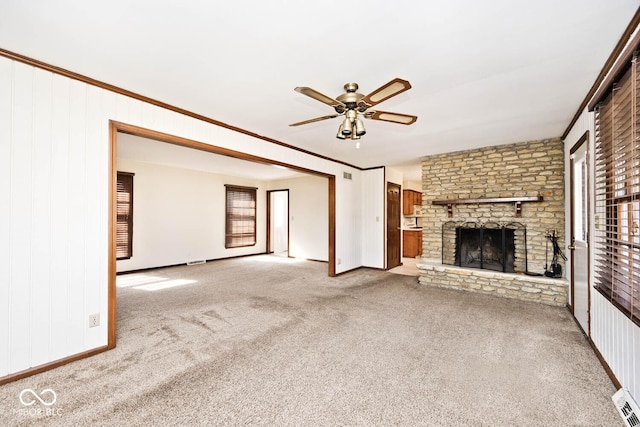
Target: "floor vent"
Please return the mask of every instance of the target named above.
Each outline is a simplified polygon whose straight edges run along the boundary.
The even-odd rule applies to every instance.
[[[640,410],[628,391],[624,389],[620,389],[611,397],[618,411],[628,427],[640,427]]]
[[[343,178],[345,179],[352,180],[352,174],[348,172],[343,172]]]
[[[187,265],[195,265],[207,263],[206,262],[205,260],[193,260],[195,261],[191,261],[187,262]]]

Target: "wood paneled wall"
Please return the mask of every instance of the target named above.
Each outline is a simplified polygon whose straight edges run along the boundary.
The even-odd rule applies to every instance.
[[[595,281],[593,268],[589,273],[591,301],[590,305],[591,333],[590,338],[620,383],[631,392],[636,401],[640,400],[640,328],[603,297],[593,286]],[[569,151],[587,130],[589,131],[589,152],[594,154],[594,115],[586,110],[579,116],[565,139],[565,181],[569,186]],[[593,236],[595,231],[593,218],[595,214],[594,203],[594,162],[593,155],[589,158],[590,178],[589,196],[591,201],[589,215],[591,219],[590,224],[589,235]],[[591,266],[595,265],[595,245],[591,238],[590,259]],[[566,207],[568,213],[570,208],[568,199]],[[569,222],[565,232],[569,233]],[[567,251],[568,257],[572,255],[571,251]]]
[[[384,167],[362,171],[362,195],[363,195],[361,216],[362,220],[362,264],[368,267],[379,268],[381,269],[385,267],[385,252],[384,247],[386,227],[385,226],[385,198],[386,194],[385,171]]]
[[[336,257],[342,261],[335,267],[338,273],[362,266],[361,210],[362,190],[359,170],[197,119],[0,56],[0,195],[0,313],[0,377],[107,345],[107,303],[109,220],[109,119],[259,156],[336,176]],[[88,316],[100,312],[101,326],[88,328]],[[343,170],[352,173],[353,181],[342,180]]]

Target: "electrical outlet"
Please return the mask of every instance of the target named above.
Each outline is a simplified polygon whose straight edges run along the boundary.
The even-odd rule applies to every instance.
[[[98,313],[94,313],[96,314],[91,314],[89,317],[89,327],[91,328],[96,327],[100,325],[100,314]]]

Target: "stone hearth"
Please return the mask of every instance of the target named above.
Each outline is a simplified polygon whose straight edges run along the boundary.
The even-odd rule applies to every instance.
[[[474,292],[521,300],[531,301],[556,306],[564,306],[567,302],[568,281],[564,279],[554,279],[542,276],[538,277],[521,274],[496,272],[496,271],[472,269],[442,264],[435,260],[420,259],[417,263],[417,267],[420,273],[419,283],[430,286]]]
[[[565,247],[564,225],[565,221],[564,202],[564,154],[562,140],[553,138],[424,157],[422,161],[423,211],[423,261],[418,263],[421,284],[466,290],[563,306],[567,301],[567,280],[531,275],[544,273],[546,265],[551,263],[551,254],[547,255],[547,234],[554,229],[561,249]],[[443,224],[452,221],[459,223],[470,222],[507,224],[517,222],[526,227],[526,267],[522,254],[516,254],[514,273],[464,268],[443,264],[443,259],[455,254],[455,232],[451,233],[454,241],[445,243]],[[441,204],[444,200],[473,200],[480,199],[491,202],[458,204],[451,210]],[[523,203],[517,210],[511,203],[492,203],[493,199],[526,198],[534,201]],[[517,246],[525,242],[516,234]],[[447,252],[443,255],[443,245]]]

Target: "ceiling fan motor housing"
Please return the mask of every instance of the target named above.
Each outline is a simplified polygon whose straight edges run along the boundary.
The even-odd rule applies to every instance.
[[[344,89],[346,92],[335,98],[346,106],[346,110],[354,110],[358,109],[358,105],[361,99],[364,98],[364,95],[356,92],[358,88],[358,83],[347,83],[344,85]],[[341,113],[345,112],[345,107],[339,106],[335,108],[336,112]],[[361,113],[364,109],[360,111]]]

